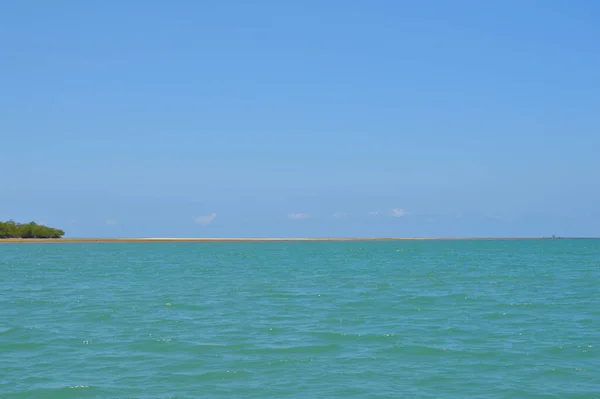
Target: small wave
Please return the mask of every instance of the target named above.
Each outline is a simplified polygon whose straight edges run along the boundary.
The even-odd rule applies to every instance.
[[[333,341],[349,341],[372,342],[378,342],[384,340],[395,339],[396,334],[392,333],[383,333],[375,334],[371,333],[363,334],[350,333],[338,332],[310,332],[309,334],[324,340]]]
[[[326,345],[309,345],[287,346],[277,346],[257,348],[248,349],[244,349],[240,350],[241,353],[248,354],[297,354],[307,355],[310,354],[319,354],[334,351],[338,351],[341,347],[337,344],[330,344]]]
[[[206,372],[199,375],[196,378],[201,381],[206,381],[227,379],[244,377],[253,374],[249,372],[242,370],[227,370],[223,371],[216,371]]]

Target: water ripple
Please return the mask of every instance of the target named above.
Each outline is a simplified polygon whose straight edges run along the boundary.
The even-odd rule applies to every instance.
[[[596,375],[600,366],[600,312],[596,305],[600,280],[600,241],[549,241],[545,242],[414,242],[206,243],[1,245],[0,250],[0,387],[1,398],[161,398],[229,397],[263,398],[349,397],[360,398],[599,398],[600,383]]]

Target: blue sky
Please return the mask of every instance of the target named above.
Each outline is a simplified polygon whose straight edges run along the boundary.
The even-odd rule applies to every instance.
[[[3,166],[0,170],[0,219],[33,220],[64,228],[69,236],[198,236],[231,237],[240,236],[479,236],[600,235],[599,130],[600,90],[600,3],[593,1],[302,1],[93,1],[15,1],[0,5],[0,148]]]

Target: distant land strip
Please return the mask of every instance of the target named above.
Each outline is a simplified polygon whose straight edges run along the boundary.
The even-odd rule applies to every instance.
[[[567,240],[590,239],[600,239],[597,237],[475,237],[471,238],[467,237],[457,238],[403,238],[399,237],[357,238],[345,238],[341,237],[339,238],[70,238],[48,239],[22,239],[18,238],[0,239],[0,243],[145,243],[168,242],[293,242],[316,241],[505,241],[534,240]]]

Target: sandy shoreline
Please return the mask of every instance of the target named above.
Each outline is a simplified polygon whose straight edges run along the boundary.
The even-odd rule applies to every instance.
[[[552,240],[552,238],[538,237],[505,237],[473,238],[385,238],[380,238],[73,238],[51,239],[0,239],[0,243],[145,243],[168,242],[290,242],[313,241],[505,241],[528,240]],[[596,239],[594,238],[587,238],[571,237],[569,238],[556,238],[556,240],[573,239]]]

